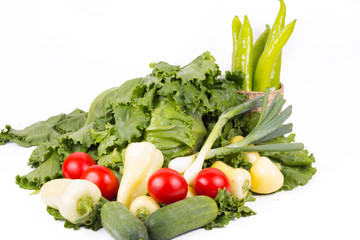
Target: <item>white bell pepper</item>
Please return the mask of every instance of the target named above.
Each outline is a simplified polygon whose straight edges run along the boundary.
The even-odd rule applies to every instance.
[[[70,222],[76,224],[80,218],[89,214],[93,209],[96,203],[100,200],[101,196],[101,192],[97,185],[92,182],[87,180],[77,179],[74,180],[70,179],[56,179],[48,182],[43,185],[41,189],[41,197],[43,201],[46,205],[58,210],[63,217]]]
[[[122,203],[129,208],[131,203],[136,197],[147,194],[147,182],[150,177],[154,172],[162,167],[164,160],[164,158],[160,150],[157,149],[152,143],[146,142],[141,142],[137,143],[131,143],[127,148],[125,154],[124,170],[123,175],[121,180],[117,197],[117,201]]]

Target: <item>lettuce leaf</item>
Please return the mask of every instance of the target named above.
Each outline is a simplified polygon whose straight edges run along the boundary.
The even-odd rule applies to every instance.
[[[47,181],[61,176],[61,167],[64,160],[69,154],[75,151],[82,151],[90,153],[98,163],[112,167],[114,170],[121,171],[122,161],[117,153],[122,153],[129,143],[137,141],[149,141],[153,143],[165,154],[165,167],[169,160],[175,157],[187,155],[199,149],[205,136],[212,120],[216,119],[225,109],[240,104],[246,99],[236,91],[240,88],[237,84],[240,76],[228,79],[220,77],[221,73],[215,59],[209,52],[205,52],[183,67],[162,62],[151,64],[152,72],[147,76],[128,80],[118,87],[105,90],[95,98],[90,107],[88,113],[77,109],[69,114],[61,114],[39,122],[19,131],[9,127],[1,132],[0,139],[0,144],[10,141],[16,142],[23,146],[38,146],[31,155],[29,161],[29,165],[34,168],[30,173],[23,176],[17,176],[17,182],[19,186],[29,189],[38,189]],[[230,121],[228,130],[235,134],[232,130],[234,123]]]
[[[161,150],[166,160],[172,159],[176,157],[188,155],[195,151],[197,151],[203,140],[207,132],[200,115],[194,114],[186,114],[174,100],[168,99],[160,99],[151,114],[151,121],[145,132],[145,140],[151,142],[160,150]],[[166,161],[165,165],[167,165]]]
[[[284,178],[284,183],[282,187],[282,190],[290,190],[296,187],[297,186],[303,186],[307,184],[308,182],[316,172],[316,168],[309,166],[304,166],[290,167],[282,164],[281,169],[282,174],[283,172]]]
[[[22,188],[31,190],[35,190],[40,189],[41,186],[48,181],[59,177],[62,176],[61,169],[59,161],[59,156],[55,152],[52,156],[45,161],[38,167],[24,176],[17,175],[16,178],[16,184],[17,184]]]
[[[214,228],[219,228],[224,227],[229,224],[229,222],[235,218],[246,217],[256,214],[255,212],[245,205],[245,203],[251,201],[255,201],[255,198],[253,198],[250,190],[247,195],[244,199],[240,200],[237,198],[231,195],[231,193],[225,190],[219,189],[217,195],[214,200],[215,200],[218,206],[218,215],[216,219],[210,223],[205,226],[206,230],[210,230]]]
[[[66,133],[74,132],[81,128],[84,124],[87,118],[87,113],[79,109],[75,109],[74,111],[68,114],[61,114],[51,117],[44,121],[40,121],[33,124],[21,130],[12,129],[10,125],[6,125],[6,130],[3,130],[0,134],[0,140],[3,139],[0,143],[4,143],[6,138],[6,141],[11,141],[16,143],[24,147],[36,146],[40,144],[45,142],[49,142]]]

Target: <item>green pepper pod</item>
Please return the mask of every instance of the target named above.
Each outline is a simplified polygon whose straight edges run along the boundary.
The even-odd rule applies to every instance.
[[[286,10],[286,6],[283,0],[280,0],[280,8],[277,16],[270,31],[270,34],[268,39],[266,43],[267,46],[271,40],[284,28],[285,24]]]
[[[295,26],[296,20],[295,20],[289,24],[282,29],[279,34],[276,35],[268,44],[265,48],[259,59],[255,72],[254,79],[254,86],[253,91],[260,91],[264,92],[267,87],[268,87],[270,83],[270,79],[274,64],[279,55],[279,54],[291,35],[293,31]]]
[[[236,54],[239,37],[239,35],[241,28],[242,25],[240,20],[237,15],[233,18],[232,25],[232,31],[233,47],[232,64],[232,70],[234,73],[235,69],[235,64]]]
[[[252,84],[253,74],[252,65],[253,43],[253,35],[251,26],[247,16],[244,17],[244,22],[239,34],[239,40],[236,54],[235,65],[235,70],[240,70],[245,76],[245,78],[243,82],[242,90],[247,91],[252,91]]]
[[[285,24],[286,10],[286,6],[283,0],[280,0],[280,8],[278,14],[272,27],[270,33],[268,40],[266,44],[267,44],[284,28]],[[281,61],[281,51],[278,57],[275,62],[270,78],[270,82],[269,87],[272,90],[276,90],[280,88],[280,81]]]
[[[264,49],[270,33],[270,29],[269,25],[266,25],[266,29],[264,31],[257,39],[253,46],[253,58],[252,60],[253,74],[255,74],[255,70],[257,65],[258,60],[260,57]]]

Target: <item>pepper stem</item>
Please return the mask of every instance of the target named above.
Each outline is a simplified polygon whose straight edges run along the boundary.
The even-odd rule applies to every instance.
[[[136,213],[136,217],[143,222],[145,221],[150,214],[150,211],[146,208],[141,208],[139,209],[138,209]]]
[[[77,201],[77,206],[76,210],[78,213],[82,215],[82,216],[78,218],[75,222],[78,223],[83,222],[83,220],[87,218],[91,213],[93,210],[94,203],[92,198],[90,196],[86,196],[81,198]]]

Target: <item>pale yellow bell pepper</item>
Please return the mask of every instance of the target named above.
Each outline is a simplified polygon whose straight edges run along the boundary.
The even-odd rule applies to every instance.
[[[131,143],[127,148],[125,153],[124,170],[119,189],[117,197],[117,201],[122,203],[129,208],[131,203],[136,197],[147,194],[147,183],[150,177],[154,172],[162,167],[164,160],[164,158],[160,150],[157,149],[152,143],[146,142],[140,142],[138,143]]]

